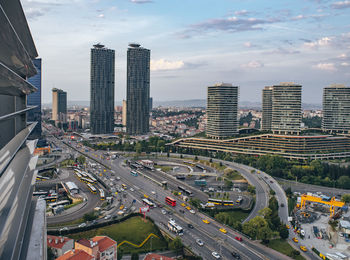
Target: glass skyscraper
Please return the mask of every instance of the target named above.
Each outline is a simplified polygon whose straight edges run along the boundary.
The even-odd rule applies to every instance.
[[[143,48],[138,44],[129,44],[127,55],[127,111],[126,132],[131,135],[138,135],[147,134],[149,130],[150,96],[150,50]]]
[[[90,125],[91,133],[96,134],[100,134],[113,133],[114,129],[114,109],[115,67],[115,51],[107,48],[103,45],[97,43],[91,50],[91,63],[90,86]]]
[[[42,133],[41,118],[41,96],[42,74],[41,70],[42,62],[41,58],[33,59],[33,63],[37,71],[37,74],[27,80],[30,83],[37,88],[37,92],[31,93],[27,98],[27,105],[30,106],[36,106],[36,108],[29,111],[28,110],[27,117],[27,121],[30,122],[38,122],[34,129],[29,137],[29,139],[36,139],[40,138]]]

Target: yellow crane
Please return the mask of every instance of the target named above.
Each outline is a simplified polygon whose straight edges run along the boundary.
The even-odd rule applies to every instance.
[[[334,215],[335,211],[335,207],[342,207],[346,204],[344,202],[336,200],[335,197],[332,197],[329,201],[322,198],[309,195],[305,194],[301,195],[301,200],[300,205],[299,205],[301,209],[305,207],[305,203],[308,201],[327,205],[331,206],[330,207],[331,218]]]

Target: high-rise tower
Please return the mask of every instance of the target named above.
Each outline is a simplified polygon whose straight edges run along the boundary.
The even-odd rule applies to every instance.
[[[56,125],[62,127],[62,123],[63,124],[67,123],[67,92],[64,91],[60,89],[54,88],[52,90],[52,120],[54,120]]]
[[[350,87],[346,87],[345,85],[339,84],[334,84],[324,88],[323,95],[323,116],[322,127],[325,131],[336,132],[350,132]]]
[[[114,99],[115,77],[115,51],[107,48],[103,45],[97,43],[91,50],[91,63],[90,86],[90,123],[91,133],[96,134],[101,134],[112,133],[114,129]]]
[[[27,105],[30,106],[35,106],[37,107],[32,110],[28,111],[27,116],[27,120],[30,122],[38,122],[33,131],[29,137],[29,139],[36,139],[40,138],[42,133],[41,114],[41,94],[42,76],[41,65],[42,67],[42,62],[41,58],[33,59],[33,63],[37,71],[37,74],[29,78],[28,81],[30,83],[37,88],[37,91],[28,95],[27,100]]]
[[[220,138],[232,136],[238,133],[238,122],[237,118],[238,112],[238,86],[232,86],[232,84],[220,83],[213,86],[208,86],[207,91],[207,131],[206,133],[208,137],[216,138]]]
[[[129,135],[141,135],[149,132],[149,119],[150,107],[149,103],[150,93],[150,50],[143,48],[138,44],[130,44],[127,53],[127,113],[126,130]]]
[[[302,115],[301,114],[301,98],[302,86],[294,83],[282,83],[273,86],[272,95],[272,131],[277,134],[299,134],[300,132]]]
[[[262,119],[261,130],[266,131],[267,131],[271,130],[272,118],[272,97],[273,87],[271,86],[267,86],[263,89],[262,94]]]

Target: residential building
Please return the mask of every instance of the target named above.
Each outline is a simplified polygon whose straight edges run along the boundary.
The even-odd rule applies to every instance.
[[[33,154],[36,144],[36,140],[26,140],[36,126],[36,122],[27,123],[27,111],[32,110],[27,105],[27,95],[38,90],[26,80],[32,77],[37,73],[33,61],[38,55],[20,0],[0,1],[0,120],[0,202],[0,259],[12,260],[16,259],[46,259],[46,221],[45,214],[46,206],[45,201],[34,199],[32,195],[36,173],[37,158]]]
[[[334,84],[324,88],[323,95],[323,115],[322,128],[326,131],[335,132],[350,133],[350,87],[340,84]]]
[[[149,120],[150,106],[149,102],[150,96],[150,50],[143,48],[138,44],[129,44],[129,47],[127,53],[127,99],[126,132],[131,135],[141,135],[149,133]]]
[[[238,86],[234,86],[231,84],[224,83],[220,83],[213,86],[208,86],[207,91],[207,126],[206,133],[208,137],[214,138],[218,139],[232,136],[238,133],[238,122],[237,118],[238,112]]]
[[[83,250],[79,249],[73,249],[69,251],[68,250],[65,254],[55,259],[58,260],[97,260],[95,257],[89,254]]]
[[[41,97],[42,75],[42,69],[41,71],[42,62],[41,58],[33,59],[33,63],[37,71],[37,74],[29,78],[28,81],[30,83],[35,87],[37,88],[37,91],[28,95],[27,100],[27,105],[30,106],[35,106],[37,107],[33,109],[27,112],[27,121],[30,122],[37,122],[37,124],[32,132],[29,137],[29,139],[36,139],[40,138],[42,134],[41,113],[41,104],[42,102]]]
[[[274,85],[272,92],[272,121],[271,128],[274,133],[279,134],[300,134],[302,114],[301,113],[301,98],[302,86],[294,83],[281,83],[278,85]]]
[[[56,126],[58,126],[62,127],[62,124],[66,124],[67,122],[67,92],[64,91],[60,89],[54,88],[52,90],[52,120],[55,121]]]
[[[150,253],[146,255],[143,259],[144,260],[174,260],[174,258],[172,258],[156,254],[152,253]]]
[[[126,124],[127,120],[127,104],[126,100],[123,100],[122,107],[122,125],[125,126],[126,126],[127,122]]]
[[[48,235],[47,236],[47,246],[50,247],[53,253],[56,258],[63,255],[65,253],[70,250],[74,248],[74,240],[67,237]]]
[[[267,86],[263,89],[262,94],[262,120],[261,129],[264,131],[269,131],[271,130],[272,120],[272,97],[273,87],[271,86]]]
[[[75,249],[78,249],[83,250],[90,255],[94,256],[96,260],[112,260],[117,259],[117,242],[106,236],[96,236],[90,240],[85,239],[81,239],[75,242]]]
[[[103,45],[96,43],[91,50],[91,62],[90,85],[90,129],[92,134],[102,134],[113,133],[114,129],[114,102],[115,80],[115,51],[107,48]]]

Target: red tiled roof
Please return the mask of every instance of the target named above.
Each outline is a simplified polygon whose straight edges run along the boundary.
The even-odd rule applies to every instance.
[[[76,241],[76,243],[78,243],[82,245],[87,247],[92,248],[90,241],[90,240],[83,238]]]
[[[74,251],[72,250],[68,251],[63,255],[57,258],[56,260],[91,260],[95,259],[94,257],[82,250],[76,249]]]
[[[95,236],[92,240],[93,242],[97,242],[99,247],[99,251],[102,252],[103,252],[117,243],[117,242],[107,236]]]
[[[50,247],[58,249],[60,249],[64,246],[66,242],[72,240],[72,239],[65,237],[55,236],[51,235],[47,235],[47,246]],[[63,242],[61,242],[61,239],[63,239]],[[57,238],[57,242],[56,244],[56,240]]]
[[[172,258],[156,254],[149,254],[145,256],[144,260],[154,260],[152,259],[157,260],[175,260]]]

